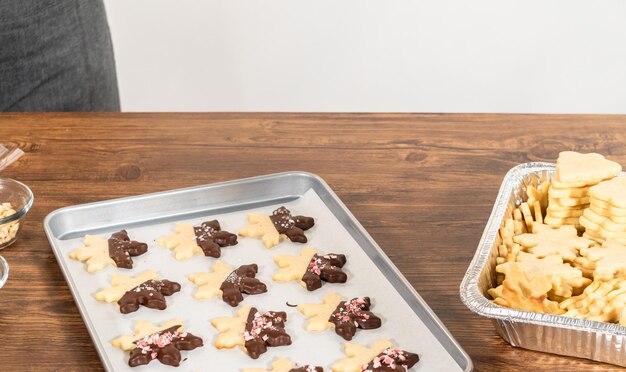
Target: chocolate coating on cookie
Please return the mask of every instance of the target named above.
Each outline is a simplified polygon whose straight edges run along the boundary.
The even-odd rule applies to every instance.
[[[381,353],[369,363],[362,367],[362,372],[405,372],[416,364],[419,360],[419,356],[416,354],[394,348],[390,348],[385,350]]]
[[[328,321],[334,324],[336,333],[346,340],[351,340],[358,328],[365,329],[375,329],[381,326],[381,319],[369,311],[371,304],[369,297],[358,297],[347,301],[343,301],[339,303],[335,310],[331,315]]]
[[[126,292],[118,301],[118,305],[120,306],[120,312],[124,314],[130,313],[138,310],[140,305],[155,309],[164,310],[167,306],[166,301],[164,296],[169,296],[181,290],[181,287],[179,283],[166,280],[149,280]]]
[[[331,254],[320,256],[315,254],[312,258],[302,279],[309,291],[315,290],[321,287],[322,283],[322,280],[331,283],[345,283],[347,280],[347,275],[340,269],[346,264],[346,256],[342,254]]]
[[[289,372],[322,372],[325,370],[321,367],[316,366],[304,365],[306,366],[302,366],[290,369]]]
[[[285,312],[276,312],[270,311],[260,314],[256,308],[251,308],[247,320],[244,335],[244,345],[251,358],[256,359],[262,354],[266,352],[268,346],[273,347],[291,345],[291,338],[284,329],[287,316]]]
[[[203,346],[203,340],[199,337],[187,332],[176,332],[180,326],[174,326],[167,329],[147,336],[135,342],[136,348],[130,351],[130,356],[128,364],[132,367],[148,364],[155,359],[159,360],[161,363],[172,366],[179,366],[181,361],[181,355],[180,350],[191,350]]]
[[[237,235],[226,231],[222,231],[219,222],[215,220],[203,222],[200,226],[195,226],[194,230],[196,237],[196,244],[202,249],[205,256],[219,258],[221,255],[221,247],[231,246],[237,244]]]
[[[222,298],[225,302],[234,307],[238,306],[241,301],[243,301],[243,293],[253,295],[267,292],[267,286],[255,277],[258,271],[258,266],[255,264],[241,266],[229,274],[219,288],[222,292]]]
[[[270,217],[270,219],[279,233],[285,235],[293,242],[306,243],[307,239],[304,232],[314,226],[314,220],[312,217],[302,216],[292,216],[290,211],[283,206],[275,210]]]
[[[147,252],[148,248],[147,244],[145,243],[135,241],[131,241],[126,230],[122,230],[113,234],[108,240],[109,254],[110,258],[114,261],[116,266],[122,268],[131,269],[133,265],[133,261],[131,256],[138,256]]]

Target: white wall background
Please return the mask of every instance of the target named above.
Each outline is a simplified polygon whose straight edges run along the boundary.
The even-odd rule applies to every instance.
[[[114,42],[123,111],[221,111],[468,112],[582,113],[626,113],[626,0],[523,0],[379,0],[105,0]]]

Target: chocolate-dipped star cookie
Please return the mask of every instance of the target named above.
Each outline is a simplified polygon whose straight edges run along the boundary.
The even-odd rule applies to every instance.
[[[129,269],[132,268],[133,262],[131,256],[137,256],[147,252],[148,249],[147,244],[135,241],[131,241],[126,231],[122,230],[113,234],[108,240],[96,235],[86,235],[84,239],[84,246],[76,249],[70,252],[69,257],[76,260],[86,263],[86,268],[88,272],[100,271],[109,265],[116,265],[117,267]]]
[[[376,341],[370,346],[365,346],[357,344],[346,343],[344,351],[347,357],[335,363],[332,367],[332,372],[354,372],[358,371],[365,372],[406,372],[419,361],[419,357],[415,354],[404,351],[394,347],[389,339],[384,338]]]
[[[109,255],[117,267],[131,269],[133,265],[132,257],[141,255],[147,252],[148,248],[147,244],[142,242],[131,241],[126,230],[122,230],[111,235],[108,241],[109,251]]]
[[[148,364],[153,360],[157,359],[163,364],[174,366],[179,366],[181,361],[181,350],[192,350],[203,345],[202,339],[188,332],[179,332],[180,325],[177,325],[156,333],[151,334],[140,339],[135,342],[136,347],[130,351],[130,357],[128,363],[131,367]]]
[[[244,334],[243,332],[244,345],[251,358],[256,359],[262,354],[266,352],[268,346],[273,347],[291,345],[291,338],[284,329],[287,316],[285,312],[275,312],[271,311],[260,313],[255,307],[251,308],[247,319]]]
[[[362,372],[405,372],[416,364],[419,360],[419,355],[395,348],[388,348],[383,351],[370,362],[362,368]]]
[[[155,309],[164,310],[167,306],[166,301],[164,296],[169,296],[180,291],[181,287],[179,283],[166,280],[148,280],[133,288],[126,292],[117,302],[120,307],[120,312],[124,314],[130,313],[138,310],[140,305]]]
[[[365,329],[375,329],[381,327],[381,319],[369,311],[371,304],[369,297],[359,297],[346,301],[341,301],[329,318],[329,322],[334,324],[336,333],[346,340],[351,340],[358,328]]]
[[[222,231],[219,222],[215,220],[203,222],[200,226],[194,226],[191,224],[177,223],[173,234],[164,236],[156,240],[157,244],[174,251],[177,260],[183,260],[191,258],[196,254],[202,254],[205,256],[217,258],[221,256],[221,248],[237,244],[237,236],[226,231]]]
[[[203,251],[205,256],[219,258],[221,255],[221,247],[231,246],[237,244],[237,235],[230,233],[226,231],[222,231],[219,222],[215,220],[203,222],[200,226],[195,226],[194,230],[196,237],[196,241],[198,245]]]
[[[307,239],[303,232],[314,226],[314,219],[310,217],[298,215],[299,216],[292,216],[290,211],[285,207],[283,206],[273,211],[270,219],[279,234],[284,234],[293,242],[306,243]]]
[[[147,364],[153,360],[156,359],[167,365],[178,366],[181,361],[181,357],[180,350],[192,350],[203,345],[203,339],[183,331],[183,323],[182,319],[171,319],[159,325],[155,325],[149,321],[143,320],[137,320],[132,334],[122,335],[111,342],[112,346],[125,351],[130,351],[129,366],[134,367],[140,365]]]
[[[305,366],[295,367],[297,368],[293,368],[288,372],[323,372],[323,368],[318,366],[314,366],[306,365]]]
[[[197,299],[209,299],[221,295],[223,300],[230,305],[234,307],[238,306],[243,299],[243,293],[253,295],[263,293],[267,291],[266,285],[255,278],[258,268],[256,264],[243,265],[234,270],[230,265],[218,260],[213,265],[210,272],[195,273],[188,276],[188,279],[199,287],[194,297]]]
[[[152,270],[147,270],[135,276],[121,275],[112,275],[111,280],[112,286],[104,289],[95,294],[95,298],[99,301],[108,302],[117,302],[120,307],[120,311],[125,314],[138,310],[140,305],[161,310],[166,309],[166,304],[164,296],[168,296],[179,291],[181,287],[178,283],[167,280],[159,280],[156,271]]]
[[[305,216],[292,216],[290,211],[283,206],[272,212],[272,215],[268,216],[264,214],[256,213],[250,213],[247,217],[250,224],[239,230],[238,234],[245,237],[261,237],[262,241],[267,248],[271,248],[279,243],[281,239],[287,238],[293,242],[306,243],[308,239],[303,232],[314,226],[314,218]]]
[[[285,255],[274,256],[274,260],[279,268],[273,277],[273,280],[283,282],[299,280],[302,286],[306,287],[310,292],[321,287],[322,281],[333,283],[345,283],[347,280],[347,275],[340,268],[346,264],[346,259],[345,255],[337,254],[318,255],[316,250],[307,247],[301,250],[299,256]]]
[[[300,366],[296,364],[285,358],[278,358],[272,362],[271,369],[259,368],[244,368],[241,372],[324,372],[324,369],[322,367],[309,365],[304,365]]]
[[[316,290],[322,286],[322,280],[331,283],[345,283],[347,280],[347,275],[340,269],[346,264],[346,256],[342,254],[329,254],[321,256],[316,254],[314,254],[302,278],[302,282],[306,283],[306,288],[310,291]]]
[[[225,302],[234,307],[238,306],[241,301],[243,301],[243,293],[253,295],[267,292],[267,286],[254,276],[258,273],[258,266],[255,264],[241,266],[229,274],[220,286],[220,290],[222,291],[222,298]]]
[[[365,329],[375,329],[381,327],[381,319],[369,311],[371,305],[369,297],[357,297],[345,302],[342,297],[330,291],[324,298],[323,303],[317,303],[301,304],[297,306],[297,310],[309,318],[306,329],[315,332],[323,331],[331,327],[333,327],[338,335],[347,340],[351,340],[358,328]]]

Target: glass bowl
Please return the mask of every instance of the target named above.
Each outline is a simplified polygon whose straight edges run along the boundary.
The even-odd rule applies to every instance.
[[[0,288],[3,287],[6,282],[8,278],[9,272],[9,268],[8,264],[5,259],[1,256],[0,257]]]
[[[17,240],[20,231],[23,224],[24,218],[32,206],[34,199],[33,193],[27,186],[20,182],[12,179],[4,178],[0,178],[0,205],[4,203],[10,203],[15,213],[5,217],[0,217],[0,249],[6,248],[12,244]]]

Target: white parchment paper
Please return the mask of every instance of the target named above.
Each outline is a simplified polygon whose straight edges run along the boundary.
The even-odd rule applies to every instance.
[[[345,357],[343,353],[344,340],[331,329],[321,333],[310,333],[305,330],[307,319],[295,309],[285,304],[320,303],[330,289],[348,299],[359,296],[369,296],[372,300],[372,311],[383,319],[382,327],[375,330],[358,330],[351,342],[369,345],[379,338],[388,337],[399,348],[419,354],[421,361],[410,371],[456,371],[460,369],[453,359],[401,297],[312,189],[300,198],[284,205],[295,214],[315,217],[315,226],[305,233],[310,241],[306,244],[293,243],[287,240],[270,249],[265,248],[259,239],[239,237],[239,245],[223,248],[221,260],[234,267],[255,262],[259,267],[258,278],[268,285],[268,293],[252,296],[244,295],[243,304],[256,307],[261,311],[287,311],[286,331],[292,336],[292,345],[272,348],[255,361],[240,349],[218,350],[212,345],[218,332],[209,324],[212,318],[235,315],[236,310],[217,298],[209,300],[197,300],[192,297],[197,287],[187,279],[188,274],[208,271],[216,259],[197,255],[186,261],[177,261],[170,250],[157,246],[154,240],[173,231],[175,223],[161,224],[127,230],[131,239],[149,243],[149,252],[134,259],[133,270],[118,269],[112,266],[95,273],[85,272],[84,264],[68,258],[69,251],[82,246],[82,239],[55,241],[69,276],[77,288],[77,295],[87,311],[87,323],[91,323],[104,352],[103,358],[107,359],[115,371],[239,371],[244,367],[269,368],[272,361],[278,356],[287,357],[297,363],[323,366],[326,371],[331,371],[332,364]],[[132,334],[135,321],[141,319],[152,321],[157,324],[175,318],[183,318],[185,330],[204,339],[204,346],[192,351],[182,351],[183,361],[178,369],[152,361],[149,365],[132,368],[127,365],[128,353],[113,347],[111,341],[121,335]],[[160,278],[180,282],[182,291],[167,298],[168,308],[162,311],[141,307],[136,313],[121,314],[116,303],[105,303],[96,301],[93,294],[109,285],[112,274],[137,274],[148,269],[156,269]],[[338,253],[347,255],[347,263],[344,269],[348,274],[348,282],[344,284],[324,283],[321,289],[309,293],[297,282],[284,283],[274,282],[271,278],[277,268],[272,256],[288,254],[297,255],[304,246],[314,247],[320,253]],[[247,224],[246,215],[250,210],[178,221],[198,225],[203,221],[218,219],[223,229],[234,233]],[[273,205],[253,210],[268,214],[281,205]],[[107,238],[115,231],[111,230],[102,235]]]

